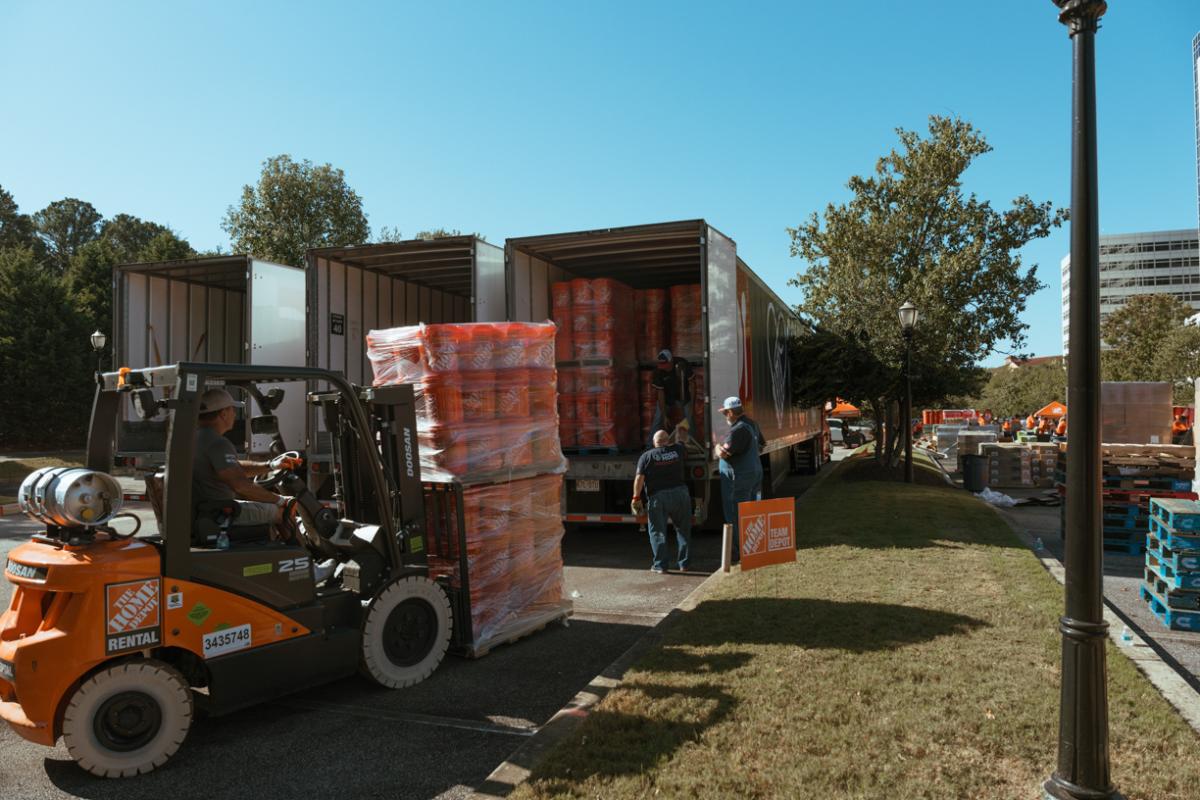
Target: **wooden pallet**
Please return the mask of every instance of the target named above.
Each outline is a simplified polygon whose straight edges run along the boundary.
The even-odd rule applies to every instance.
[[[1169,589],[1200,591],[1200,572],[1190,571],[1182,571],[1176,568],[1173,562],[1163,559],[1160,551],[1147,547],[1146,556],[1146,566],[1148,570],[1152,570]]]
[[[461,648],[461,653],[472,658],[481,658],[497,647],[514,642],[540,631],[556,621],[566,625],[568,619],[573,613],[573,604],[565,599],[557,605],[549,607],[543,611],[528,616],[514,622],[487,638]]]
[[[1200,531],[1200,503],[1174,498],[1153,498],[1150,504],[1151,515],[1161,521],[1165,527],[1181,532]]]
[[[1151,611],[1168,629],[1200,632],[1200,612],[1186,611],[1172,608],[1149,587],[1144,583],[1139,586],[1142,599],[1148,602]]]
[[[1144,570],[1144,582],[1151,587],[1160,598],[1164,599],[1168,607],[1173,609],[1200,612],[1200,592],[1173,588],[1163,576],[1155,569],[1148,564]]]
[[[1193,551],[1200,550],[1200,531],[1189,531],[1183,534],[1164,523],[1161,519],[1152,516],[1149,521],[1149,533],[1169,548],[1176,551]]]
[[[1148,537],[1147,547],[1161,563],[1168,565],[1173,570],[1179,572],[1200,572],[1200,551],[1188,550],[1173,550],[1151,533]]]

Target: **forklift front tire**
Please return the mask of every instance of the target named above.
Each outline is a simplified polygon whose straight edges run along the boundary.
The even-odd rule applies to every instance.
[[[418,575],[395,580],[370,601],[362,631],[362,672],[381,685],[390,688],[402,688],[416,684],[428,677],[438,666],[448,650],[452,629],[451,607],[445,591],[430,579]]]
[[[149,772],[165,763],[178,749],[188,733],[193,715],[193,698],[188,684],[179,672],[161,661],[146,659],[120,662],[99,671],[83,682],[70,698],[63,716],[63,739],[72,758],[87,772],[100,777],[126,777]]]

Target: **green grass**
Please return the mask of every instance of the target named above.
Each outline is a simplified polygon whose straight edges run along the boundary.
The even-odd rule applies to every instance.
[[[798,563],[728,577],[667,633],[661,646],[644,657],[580,728],[555,750],[513,797],[966,798],[1036,798],[1055,764],[1057,743],[1061,589],[991,509],[961,490],[853,480],[866,461],[856,457],[811,492],[801,507]],[[1200,781],[1199,738],[1120,652],[1108,646],[1111,749],[1114,781],[1126,797],[1171,800],[1196,797]]]
[[[84,462],[85,454],[80,451],[69,451],[50,455],[36,455],[12,457],[0,461],[0,504],[15,502],[17,489],[22,481],[32,472],[43,467],[52,466],[81,466]]]

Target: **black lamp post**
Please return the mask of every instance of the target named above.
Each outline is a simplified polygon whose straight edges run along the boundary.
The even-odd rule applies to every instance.
[[[101,366],[102,353],[107,340],[107,336],[98,329],[90,336],[90,342],[96,357],[96,372],[98,377],[102,371]]]
[[[1100,402],[1099,292],[1094,41],[1106,0],[1055,0],[1061,22],[1068,27],[1073,46],[1072,151],[1070,256],[1070,320],[1067,406],[1070,410],[1069,455],[1066,480],[1065,611],[1059,622],[1063,638],[1059,741],[1056,771],[1042,786],[1048,796],[1062,800],[1102,800],[1118,796],[1111,782],[1108,743],[1106,652],[1107,625],[1103,618],[1102,589]]]
[[[914,479],[914,472],[912,450],[912,404],[911,381],[911,348],[913,331],[919,315],[918,310],[910,301],[906,301],[898,310],[902,333],[905,341],[905,378],[906,388],[902,414],[904,429],[905,455],[905,482],[912,483]]]

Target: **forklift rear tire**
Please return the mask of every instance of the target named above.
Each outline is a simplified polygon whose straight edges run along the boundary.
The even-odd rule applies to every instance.
[[[178,749],[188,733],[193,716],[193,697],[187,682],[179,672],[161,661],[146,659],[120,662],[97,672],[82,683],[70,698],[64,713],[62,729],[64,742],[72,758],[87,772],[100,777],[126,777],[149,772],[165,763]]]
[[[428,677],[438,666],[448,650],[452,629],[451,607],[445,591],[430,579],[416,575],[397,580],[383,589],[369,604],[362,632],[362,671],[380,685],[390,688],[402,688],[416,684]]]

